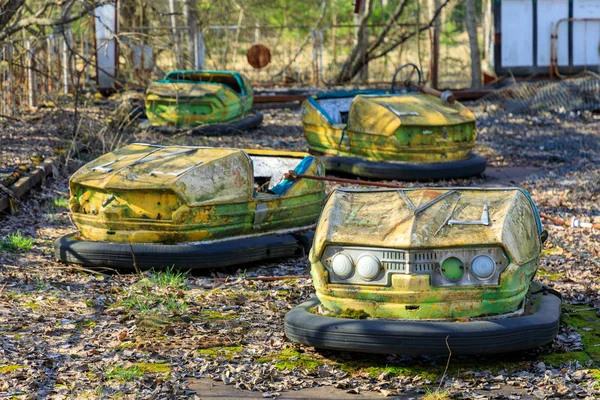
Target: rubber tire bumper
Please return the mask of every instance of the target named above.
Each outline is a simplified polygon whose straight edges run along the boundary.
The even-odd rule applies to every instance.
[[[182,132],[191,132],[192,134],[196,134],[208,136],[216,136],[226,134],[232,134],[253,129],[259,126],[262,122],[264,117],[262,113],[258,112],[240,119],[221,124],[215,124],[193,127],[163,126],[153,126],[148,129],[164,134],[174,134]]]
[[[369,179],[388,180],[415,181],[426,181],[448,179],[464,178],[479,175],[485,171],[486,165],[486,160],[482,156],[472,153],[465,159],[454,161],[429,163],[425,162],[379,162],[367,160],[360,158],[337,156],[321,156],[319,157],[324,164],[327,172],[337,172]]]
[[[285,317],[285,335],[293,341],[317,348],[370,353],[448,355],[446,339],[453,354],[491,354],[518,351],[537,347],[551,342],[558,332],[561,308],[561,298],[551,291],[538,294],[533,306],[533,314],[502,319],[462,322],[416,321],[383,319],[359,320],[316,315],[308,311],[320,304],[318,298],[313,298],[289,311]]]
[[[300,256],[307,254],[312,242],[314,231],[309,232],[279,235],[274,234],[250,238],[233,239],[214,243],[205,243],[199,242],[170,245],[149,243],[119,243],[111,242],[78,240],[75,233],[67,234],[54,242],[55,256],[63,262],[79,264],[90,267],[103,267],[125,269],[134,269],[134,253],[136,266],[141,270],[171,267],[192,270],[219,268],[287,257]]]

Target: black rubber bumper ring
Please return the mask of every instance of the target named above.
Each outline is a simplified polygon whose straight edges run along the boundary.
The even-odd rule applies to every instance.
[[[318,298],[313,298],[291,310],[285,317],[285,332],[287,337],[293,341],[317,348],[370,353],[401,354],[426,354],[435,355],[448,354],[446,339],[453,354],[489,354],[518,351],[537,347],[551,342],[558,332],[561,308],[561,298],[548,292],[539,294],[533,305],[533,312],[528,315],[501,319],[464,322],[414,321],[402,320],[358,320],[317,315],[308,311],[320,304]]]
[[[379,162],[367,160],[360,158],[337,156],[321,156],[319,157],[324,164],[327,172],[337,172],[369,179],[413,181],[426,181],[448,179],[464,178],[479,175],[485,171],[486,165],[486,160],[481,156],[471,153],[466,159],[455,161],[429,163],[423,162],[419,163],[411,162]]]
[[[120,243],[96,241],[86,241],[77,239],[74,233],[66,235],[55,241],[54,248],[57,259],[69,263],[81,264],[90,267],[103,267],[127,269],[134,269],[134,254],[137,267],[143,270],[154,268],[174,267],[178,269],[206,269],[219,268],[280,258],[299,256],[307,253],[312,244],[313,230],[309,232],[279,235],[267,235],[258,237],[235,239],[213,243],[185,243],[172,245],[145,243]]]

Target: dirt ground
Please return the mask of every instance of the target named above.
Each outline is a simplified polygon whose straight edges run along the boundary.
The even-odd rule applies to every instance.
[[[592,399],[600,397],[600,296],[600,234],[597,230],[570,228],[543,221],[550,236],[543,251],[537,279],[563,293],[563,325],[554,343],[533,351],[490,357],[439,357],[376,356],[316,350],[292,343],[283,336],[284,313],[314,294],[310,279],[297,278],[274,281],[257,281],[256,276],[308,276],[310,264],[303,258],[193,275],[171,271],[136,274],[88,270],[54,261],[53,241],[75,229],[68,212],[68,177],[83,163],[112,148],[132,142],[172,143],[217,146],[306,150],[298,110],[266,110],[263,127],[252,132],[222,137],[179,135],[169,137],[136,129],[138,122],[123,122],[131,102],[98,102],[89,97],[85,109],[68,98],[62,104],[25,113],[20,119],[0,122],[0,170],[7,171],[37,155],[56,159],[55,175],[20,201],[18,215],[0,214],[0,398],[202,398],[208,381],[220,388],[236,388],[213,397],[286,397],[286,393],[324,386],[328,397],[371,396],[488,399]],[[437,186],[518,185],[528,189],[541,212],[563,219],[600,223],[600,116],[592,114],[517,116],[490,113],[474,104],[479,126],[478,151],[488,159],[490,168],[486,176],[470,180],[437,182]]]

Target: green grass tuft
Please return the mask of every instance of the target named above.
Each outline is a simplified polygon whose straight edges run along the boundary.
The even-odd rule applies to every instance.
[[[63,208],[68,209],[69,207],[69,199],[61,196],[62,197],[59,197],[53,198],[53,206],[56,208]]]
[[[3,237],[0,241],[0,250],[5,250],[14,252],[24,250],[30,250],[33,245],[33,238],[29,237],[25,237],[21,235],[22,234],[18,231],[13,234],[9,234]]]
[[[426,393],[422,400],[450,400],[451,398],[449,394],[449,390],[441,390],[437,388],[433,390],[429,389],[426,389]]]
[[[143,376],[143,371],[137,365],[133,365],[128,367],[117,366],[106,369],[104,375],[107,380],[116,380],[125,382],[129,382],[138,379]]]
[[[185,288],[187,281],[187,272],[181,272],[174,269],[174,267],[170,267],[163,271],[159,271],[150,273],[148,280],[151,283],[159,287]]]

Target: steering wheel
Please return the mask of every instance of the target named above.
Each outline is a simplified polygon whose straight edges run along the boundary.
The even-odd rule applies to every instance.
[[[415,69],[418,75],[418,85],[421,85],[422,81],[422,75],[420,70],[416,64],[412,63],[408,63],[403,65],[402,65],[398,68],[393,76],[391,86],[391,92],[395,92],[395,87],[396,79],[401,70],[407,67],[412,67],[413,69],[412,73],[411,71],[411,76]],[[409,79],[406,79],[404,83],[405,83],[406,87],[410,81]]]

